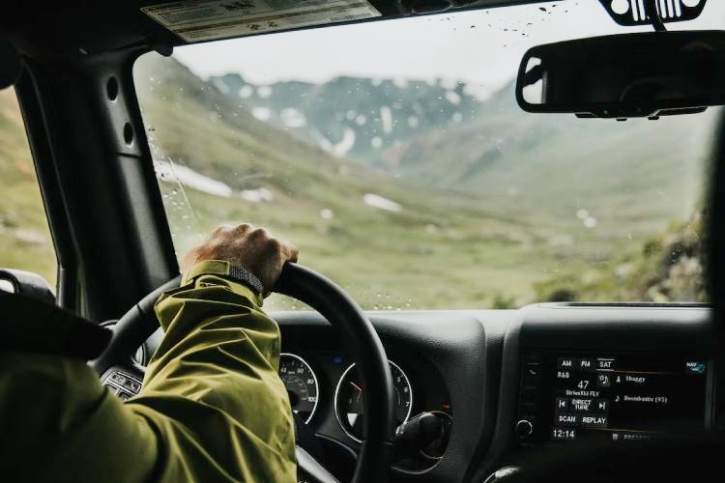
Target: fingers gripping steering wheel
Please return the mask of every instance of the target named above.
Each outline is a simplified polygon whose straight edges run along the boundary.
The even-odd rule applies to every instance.
[[[387,358],[381,342],[372,325],[360,308],[341,288],[325,277],[311,270],[296,264],[287,263],[273,291],[296,299],[308,305],[317,311],[339,330],[354,358],[362,381],[366,389],[366,396],[363,401],[365,415],[364,424],[365,438],[360,448],[353,479],[354,483],[388,481],[389,459],[393,426],[394,396]],[[125,314],[116,324],[110,344],[102,355],[91,364],[101,376],[114,365],[128,366],[134,353],[158,327],[158,321],[152,308],[161,293],[179,287],[181,277],[176,277],[148,294]],[[328,472],[315,461],[303,450],[298,450],[298,465],[309,474],[322,482],[335,481]]]

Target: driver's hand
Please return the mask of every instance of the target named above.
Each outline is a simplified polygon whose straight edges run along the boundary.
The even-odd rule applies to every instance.
[[[284,265],[287,261],[296,262],[298,257],[298,249],[292,245],[272,237],[266,229],[257,227],[247,224],[242,224],[236,227],[228,226],[221,226],[215,229],[207,240],[184,255],[181,264],[182,273],[186,274],[196,263],[209,260],[216,260],[227,261],[234,265],[241,266],[256,276],[264,285],[267,295],[278,279]]]

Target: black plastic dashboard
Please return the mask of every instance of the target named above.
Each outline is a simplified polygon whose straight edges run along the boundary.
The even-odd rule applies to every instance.
[[[424,477],[425,481],[460,481],[470,462],[482,456],[486,446],[493,433],[503,336],[509,317],[513,312],[503,311],[482,312],[478,311],[421,311],[417,312],[374,312],[368,314],[383,342],[389,359],[398,365],[409,377],[413,393],[413,414],[423,411],[445,411],[452,416],[453,423],[449,441],[443,458],[435,462],[425,460],[396,465],[395,475],[402,480]],[[286,312],[274,314],[283,333],[283,351],[294,353],[306,358],[313,367],[317,366],[330,381],[330,385],[320,384],[321,406],[316,433],[355,449],[356,442],[342,432],[333,407],[333,394],[328,391],[335,388],[336,378],[350,361],[344,359],[345,347],[331,326],[314,313]],[[335,358],[342,358],[336,370]]]
[[[583,360],[599,366],[604,361],[637,361],[641,363],[666,361],[670,364],[681,364],[680,369],[687,370],[687,361],[706,362],[706,382],[702,389],[704,394],[680,396],[701,398],[704,407],[692,419],[702,413],[702,419],[686,431],[694,432],[717,429],[719,409],[716,399],[720,376],[717,372],[718,360],[715,331],[710,319],[710,309],[700,306],[619,305],[569,304],[544,304],[524,308],[508,327],[504,341],[501,383],[497,410],[495,434],[484,461],[475,472],[480,481],[511,458],[513,454],[536,449],[537,441],[528,442],[528,431],[521,433],[519,423],[522,417],[522,407],[528,403],[526,393],[528,382],[526,378],[532,361],[541,364],[539,377],[549,378],[549,386],[555,386],[561,364],[567,360],[575,364]],[[592,401],[592,408],[604,400],[610,405],[616,404],[613,394],[577,394],[573,396]],[[559,416],[556,406],[561,400],[552,396],[547,402],[551,411],[545,414],[544,418]],[[661,388],[648,389],[653,401],[639,404],[654,404]],[[557,389],[543,386],[540,398],[550,396]],[[556,431],[556,424],[550,420],[534,422]],[[634,433],[627,428],[613,428],[622,431],[612,432],[610,436]],[[618,392],[622,397],[632,389],[624,385]],[[644,369],[637,369],[631,373],[637,377],[648,372]],[[595,372],[591,382],[596,383],[599,374],[611,374]],[[646,411],[638,417],[644,421],[649,418]],[[672,432],[679,430],[673,421]],[[571,388],[571,383],[564,383],[562,387]],[[546,367],[547,353],[551,366]],[[640,395],[637,388],[632,394]],[[667,436],[667,423],[663,436]],[[616,385],[616,380],[610,380],[611,384]],[[575,371],[572,376],[583,373]]]
[[[368,312],[390,358],[404,372],[412,392],[411,415],[424,411],[446,412],[452,420],[447,448],[441,457],[399,461],[394,471],[394,481],[427,481],[436,482],[481,481],[512,458],[545,443],[550,444],[557,428],[564,441],[592,434],[614,438],[675,432],[677,423],[684,421],[686,430],[717,430],[721,411],[717,396],[720,383],[714,333],[708,308],[697,306],[542,304],[514,310]],[[302,358],[316,374],[315,412],[301,431],[324,446],[323,452],[334,457],[339,467],[350,466],[358,442],[345,429],[335,405],[339,382],[353,361],[349,360],[345,346],[335,330],[317,314],[309,312],[279,312],[272,315],[279,322],[283,337],[282,352]],[[159,334],[148,341],[147,354],[151,354]],[[539,398],[530,402],[525,395],[533,392]],[[521,427],[523,418],[534,427]],[[566,412],[555,407],[563,403]],[[679,418],[670,424],[669,416]],[[624,423],[633,427],[615,427]]]

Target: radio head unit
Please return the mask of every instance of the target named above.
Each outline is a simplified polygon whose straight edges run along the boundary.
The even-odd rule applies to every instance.
[[[697,357],[632,354],[618,355],[591,355],[548,352],[549,353],[526,353],[523,360],[518,415],[515,430],[521,441],[566,441],[586,438],[610,441],[629,441],[706,430],[709,418],[708,395],[710,368],[708,361]]]

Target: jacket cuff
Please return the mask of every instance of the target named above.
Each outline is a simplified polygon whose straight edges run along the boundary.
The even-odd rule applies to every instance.
[[[193,282],[198,278],[207,275],[219,276],[230,282],[234,282],[232,288],[234,292],[244,296],[255,302],[258,306],[262,306],[263,297],[262,294],[250,287],[248,283],[234,276],[234,266],[230,263],[226,261],[216,260],[207,260],[195,264],[184,276],[181,283],[182,287]]]

